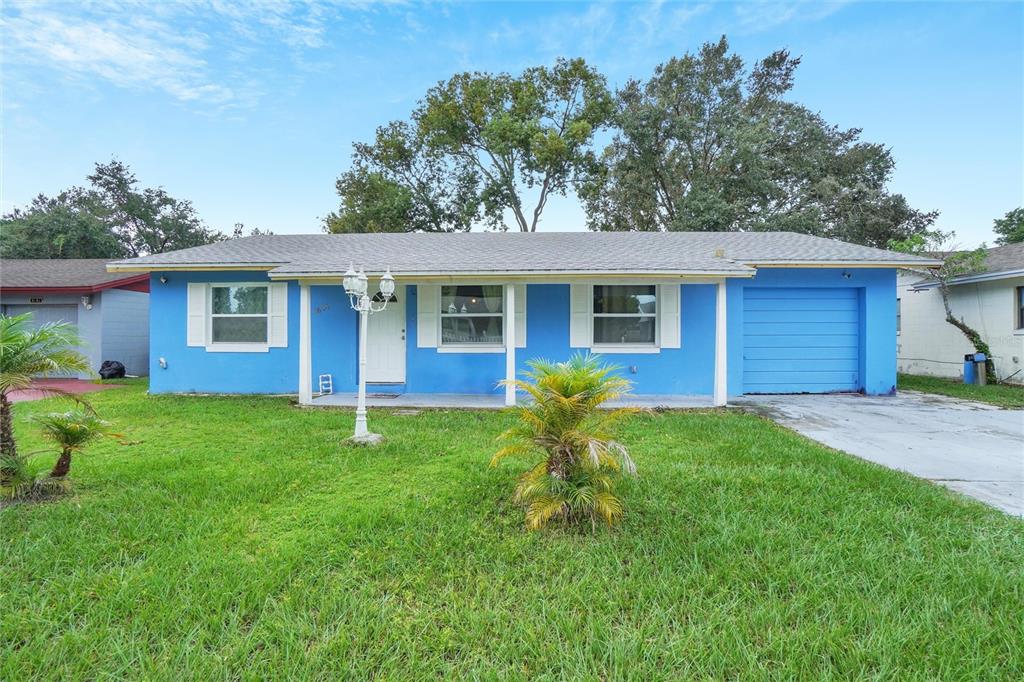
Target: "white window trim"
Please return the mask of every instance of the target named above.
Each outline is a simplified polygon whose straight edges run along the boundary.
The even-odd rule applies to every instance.
[[[266,282],[210,282],[206,288],[206,340],[206,352],[269,352],[271,331],[270,326],[271,315],[270,310],[270,284]],[[229,288],[231,287],[261,287],[266,290],[267,302],[267,312],[263,314],[252,314],[238,315],[213,313],[213,289],[218,288]],[[267,330],[267,342],[214,342],[212,326],[214,317],[261,317],[265,318]]]
[[[437,317],[437,341],[436,352],[441,353],[504,353],[506,328],[504,304],[505,300],[504,291],[502,286],[501,302],[502,310],[496,313],[447,313],[443,309],[439,309]],[[502,319],[502,341],[495,343],[445,343],[443,339],[443,319],[448,318],[458,318],[460,317],[497,317]],[[445,287],[475,286],[496,286],[471,283],[463,283],[461,284],[444,284],[439,286],[438,292],[439,300],[443,300],[443,291]]]
[[[658,285],[654,284],[655,296],[655,311],[653,315],[641,313],[594,313],[594,290],[596,286],[653,286],[647,283],[624,283],[602,284],[591,284],[588,298],[589,312],[589,329],[590,351],[596,354],[657,354],[661,352],[661,318],[660,291]],[[599,344],[594,342],[595,318],[641,318],[654,317],[655,340],[648,344],[640,344],[636,343],[626,344],[603,343]]]

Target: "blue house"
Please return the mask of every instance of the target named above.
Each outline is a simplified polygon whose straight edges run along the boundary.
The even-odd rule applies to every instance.
[[[640,396],[702,396],[724,405],[728,396],[757,393],[893,392],[896,378],[896,275],[898,266],[936,264],[925,259],[801,234],[772,232],[690,233],[505,233],[309,235],[257,236],[112,263],[109,270],[149,273],[151,280],[151,393],[229,393],[298,394],[301,403],[314,403],[322,375],[329,376],[335,393],[352,393],[358,385],[358,319],[341,284],[351,266],[366,271],[373,293],[376,279],[389,269],[398,284],[384,311],[369,317],[366,382],[391,394],[479,394],[510,405],[517,397],[498,383],[521,372],[530,358],[564,359],[578,352],[599,353],[626,373]]]

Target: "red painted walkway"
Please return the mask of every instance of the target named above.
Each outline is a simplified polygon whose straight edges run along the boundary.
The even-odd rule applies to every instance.
[[[70,393],[80,394],[112,389],[121,388],[121,385],[95,383],[89,380],[73,379],[39,379],[33,382],[33,388],[13,391],[7,395],[12,402],[21,402],[41,399],[54,395],[39,389],[54,388]]]

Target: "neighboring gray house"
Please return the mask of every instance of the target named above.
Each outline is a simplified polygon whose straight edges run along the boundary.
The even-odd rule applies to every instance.
[[[950,304],[953,314],[977,330],[991,348],[998,379],[1013,383],[1024,383],[1024,242],[987,249],[983,270],[950,280]],[[975,350],[963,334],[945,321],[945,313],[937,285],[913,272],[902,272],[899,278],[897,294],[899,323],[897,343],[899,372],[957,378],[963,377],[963,356]]]
[[[88,358],[93,369],[98,370],[104,360],[115,360],[123,363],[129,375],[148,375],[149,323],[149,279],[147,275],[106,272],[107,259],[80,259],[58,260],[32,259],[0,259],[0,308],[3,314],[10,316],[32,311],[35,324],[60,321],[75,324],[86,344],[81,350]]]

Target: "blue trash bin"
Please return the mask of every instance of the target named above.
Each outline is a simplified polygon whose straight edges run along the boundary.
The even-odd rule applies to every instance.
[[[973,353],[964,355],[963,376],[963,383],[968,385],[976,383],[976,371],[975,356]]]

